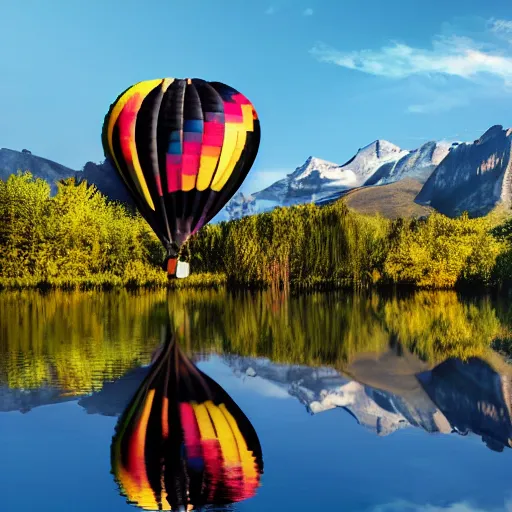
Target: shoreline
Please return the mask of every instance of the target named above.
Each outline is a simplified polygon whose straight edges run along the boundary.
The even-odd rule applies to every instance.
[[[272,290],[280,293],[293,292],[299,293],[340,291],[365,292],[376,291],[385,295],[391,293],[413,293],[417,291],[452,291],[469,295],[479,296],[484,294],[501,295],[511,295],[512,287],[506,286],[498,286],[470,285],[466,283],[457,283],[452,286],[437,287],[425,286],[420,286],[410,283],[359,283],[349,279],[331,280],[314,279],[310,281],[290,281],[286,286],[282,285],[278,286],[262,282],[240,282],[232,280],[225,273],[195,273],[184,279],[175,279],[167,280],[167,274],[163,273],[160,279],[142,277],[135,280],[124,280],[117,276],[99,274],[87,277],[71,278],[52,278],[48,280],[30,277],[16,278],[0,278],[0,292],[7,291],[38,290],[42,292],[53,290],[70,291],[98,291],[125,290],[202,289],[216,289],[223,288],[234,291],[246,290],[251,292]]]

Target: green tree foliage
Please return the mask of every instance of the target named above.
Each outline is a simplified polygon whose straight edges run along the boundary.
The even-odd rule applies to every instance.
[[[44,385],[56,385],[71,394],[85,394],[102,387],[104,381],[119,378],[128,368],[148,363],[152,348],[158,343],[159,337],[157,329],[148,314],[155,305],[165,300],[166,291],[141,291],[133,293],[123,290],[108,293],[88,292],[65,292],[57,290],[45,295],[33,290],[3,292],[0,296],[0,345],[0,379],[11,388],[37,388]]]
[[[149,282],[165,282],[165,273],[155,267],[164,259],[160,242],[140,215],[131,215],[122,205],[108,201],[95,187],[83,182],[76,184],[73,178],[60,182],[56,196],[50,198],[50,187],[45,181],[33,178],[30,172],[10,176],[6,182],[0,181],[0,274],[3,280],[24,279],[41,282],[73,283],[79,280],[91,280],[140,285]]]
[[[51,197],[49,184],[26,173],[11,175],[6,182],[0,181],[0,285],[20,287],[42,284],[72,288],[78,285],[82,288],[105,286],[218,286],[226,281],[239,286],[307,289],[351,286],[360,288],[375,285],[404,284],[422,288],[451,288],[459,284],[486,286],[512,286],[512,220],[501,221],[493,216],[471,219],[465,214],[455,220],[435,212],[425,219],[399,219],[391,221],[379,216],[362,215],[350,210],[342,200],[322,207],[311,204],[282,208],[234,221],[205,226],[188,243],[193,274],[189,279],[169,281],[160,266],[165,256],[162,245],[140,214],[132,214],[120,204],[108,201],[94,186],[68,179],[59,184],[57,194]]]
[[[494,237],[490,231],[492,227],[492,218],[471,219],[465,214],[454,220],[438,213],[433,213],[424,221],[419,222],[414,220],[399,223],[393,232],[390,248],[385,260],[384,272],[392,282],[413,284],[420,287],[437,288],[451,288],[458,282],[474,282],[486,285],[491,283],[492,272],[498,256],[508,250],[508,245]]]
[[[378,217],[363,216],[350,212],[342,201],[322,208],[311,204],[295,206],[290,208],[277,208],[271,212],[250,216],[218,226],[211,226],[199,232],[191,243],[191,251],[201,252],[206,247],[201,271],[211,270],[225,272],[229,281],[243,285],[312,287],[317,285],[336,286],[355,283],[361,286],[378,280],[386,252],[389,221]],[[208,268],[208,255],[212,255],[216,265]]]
[[[0,181],[0,275],[7,277],[21,277],[27,273],[33,274],[41,271],[41,260],[47,260],[53,250],[51,246],[52,242],[48,237],[51,227],[47,224],[51,213],[50,187],[44,180],[38,179],[33,180],[30,173],[10,177],[6,182]]]
[[[270,212],[244,218],[218,226],[212,226],[198,233],[191,243],[195,251],[201,253],[201,271],[226,272],[229,281],[239,284],[293,286],[301,288],[352,285],[365,287],[374,284],[405,284],[423,288],[451,288],[461,283],[488,286],[507,280],[512,283],[512,236],[497,235],[494,217],[471,219],[465,214],[455,220],[435,212],[426,219],[398,219],[393,222],[378,216],[362,215],[350,210],[341,201],[321,208],[312,204],[276,209]],[[209,266],[208,261],[215,261],[215,265]]]

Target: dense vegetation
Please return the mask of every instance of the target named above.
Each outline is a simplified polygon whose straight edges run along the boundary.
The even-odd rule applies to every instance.
[[[92,186],[71,179],[59,184],[57,194],[51,197],[48,182],[33,178],[29,172],[11,176],[6,182],[0,181],[0,286],[11,287],[38,286],[56,286],[65,288],[107,286],[211,286],[229,282],[235,285],[311,288],[322,287],[404,284],[417,287],[448,288],[463,284],[501,287],[512,283],[512,221],[501,221],[494,216],[471,220],[466,214],[454,220],[435,213],[424,219],[398,219],[393,221],[377,216],[362,215],[350,210],[342,201],[321,208],[311,204],[285,208],[231,222],[207,226],[190,241],[192,274],[188,279],[168,282],[161,265],[164,255],[160,242],[140,215],[131,213],[120,204],[110,202]]]
[[[29,172],[8,177],[6,182],[0,181],[0,285],[9,287],[40,286],[55,286],[67,288],[81,287],[167,285],[166,273],[160,268],[164,258],[164,251],[158,239],[141,216],[131,214],[123,205],[108,201],[94,186],[90,186],[85,182],[77,183],[71,178],[58,184],[58,193],[51,198],[49,184],[43,180],[33,178]],[[218,276],[194,276],[188,284],[217,284],[223,280]],[[181,281],[172,281],[174,286],[182,285]]]
[[[487,286],[501,287],[510,284],[512,275],[512,221],[500,221],[500,217],[491,215],[483,218],[471,219],[465,214],[455,220],[435,212],[425,219],[398,219],[393,221],[377,216],[361,215],[347,208],[343,201],[331,205],[319,207],[310,204],[276,209],[271,212],[244,218],[233,222],[208,226],[191,241],[194,268],[199,271],[224,272],[230,282],[243,284],[282,285],[303,288],[351,285],[362,287],[373,285],[399,284],[427,288],[451,288],[456,285]]]

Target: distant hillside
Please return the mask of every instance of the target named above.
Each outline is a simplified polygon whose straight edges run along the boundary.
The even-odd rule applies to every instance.
[[[393,219],[399,217],[419,217],[429,215],[432,209],[428,207],[416,204],[414,200],[422,187],[422,183],[410,178],[406,178],[397,182],[388,184],[368,187],[364,187],[348,192],[344,197],[347,206],[363,214],[373,214],[378,213],[387,218]]]
[[[124,183],[115,170],[107,160],[98,164],[91,162],[86,163],[82,171],[77,172],[75,175],[78,179],[84,179],[89,183],[93,183],[98,189],[101,192],[113,201],[120,201],[133,206],[133,202]]]
[[[0,148],[0,179],[6,181],[11,174],[16,174],[18,170],[25,171],[29,171],[36,177],[46,180],[51,186],[53,194],[57,189],[56,184],[59,180],[67,178],[75,175],[76,171],[50,160],[34,155],[28,150],[24,149],[21,152],[5,148]]]
[[[55,194],[57,190],[57,182],[67,178],[74,177],[79,181],[84,180],[95,185],[99,191],[106,195],[111,200],[124,202],[131,205],[132,201],[124,184],[117,173],[107,161],[100,163],[87,162],[81,171],[74,170],[51,160],[33,154],[28,150],[17,151],[5,148],[1,148],[0,153],[0,179],[5,181],[11,174],[15,174],[19,171],[29,171],[37,178],[43,179],[51,185],[51,193]]]

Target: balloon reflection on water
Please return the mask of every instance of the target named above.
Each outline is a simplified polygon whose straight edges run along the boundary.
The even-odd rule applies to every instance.
[[[111,449],[112,471],[123,495],[132,503],[146,510],[190,510],[207,505],[225,505],[255,496],[263,469],[262,451],[256,432],[245,415],[229,395],[213,380],[195,366],[182,350],[174,336],[169,336],[153,363],[151,369],[118,421]]]

